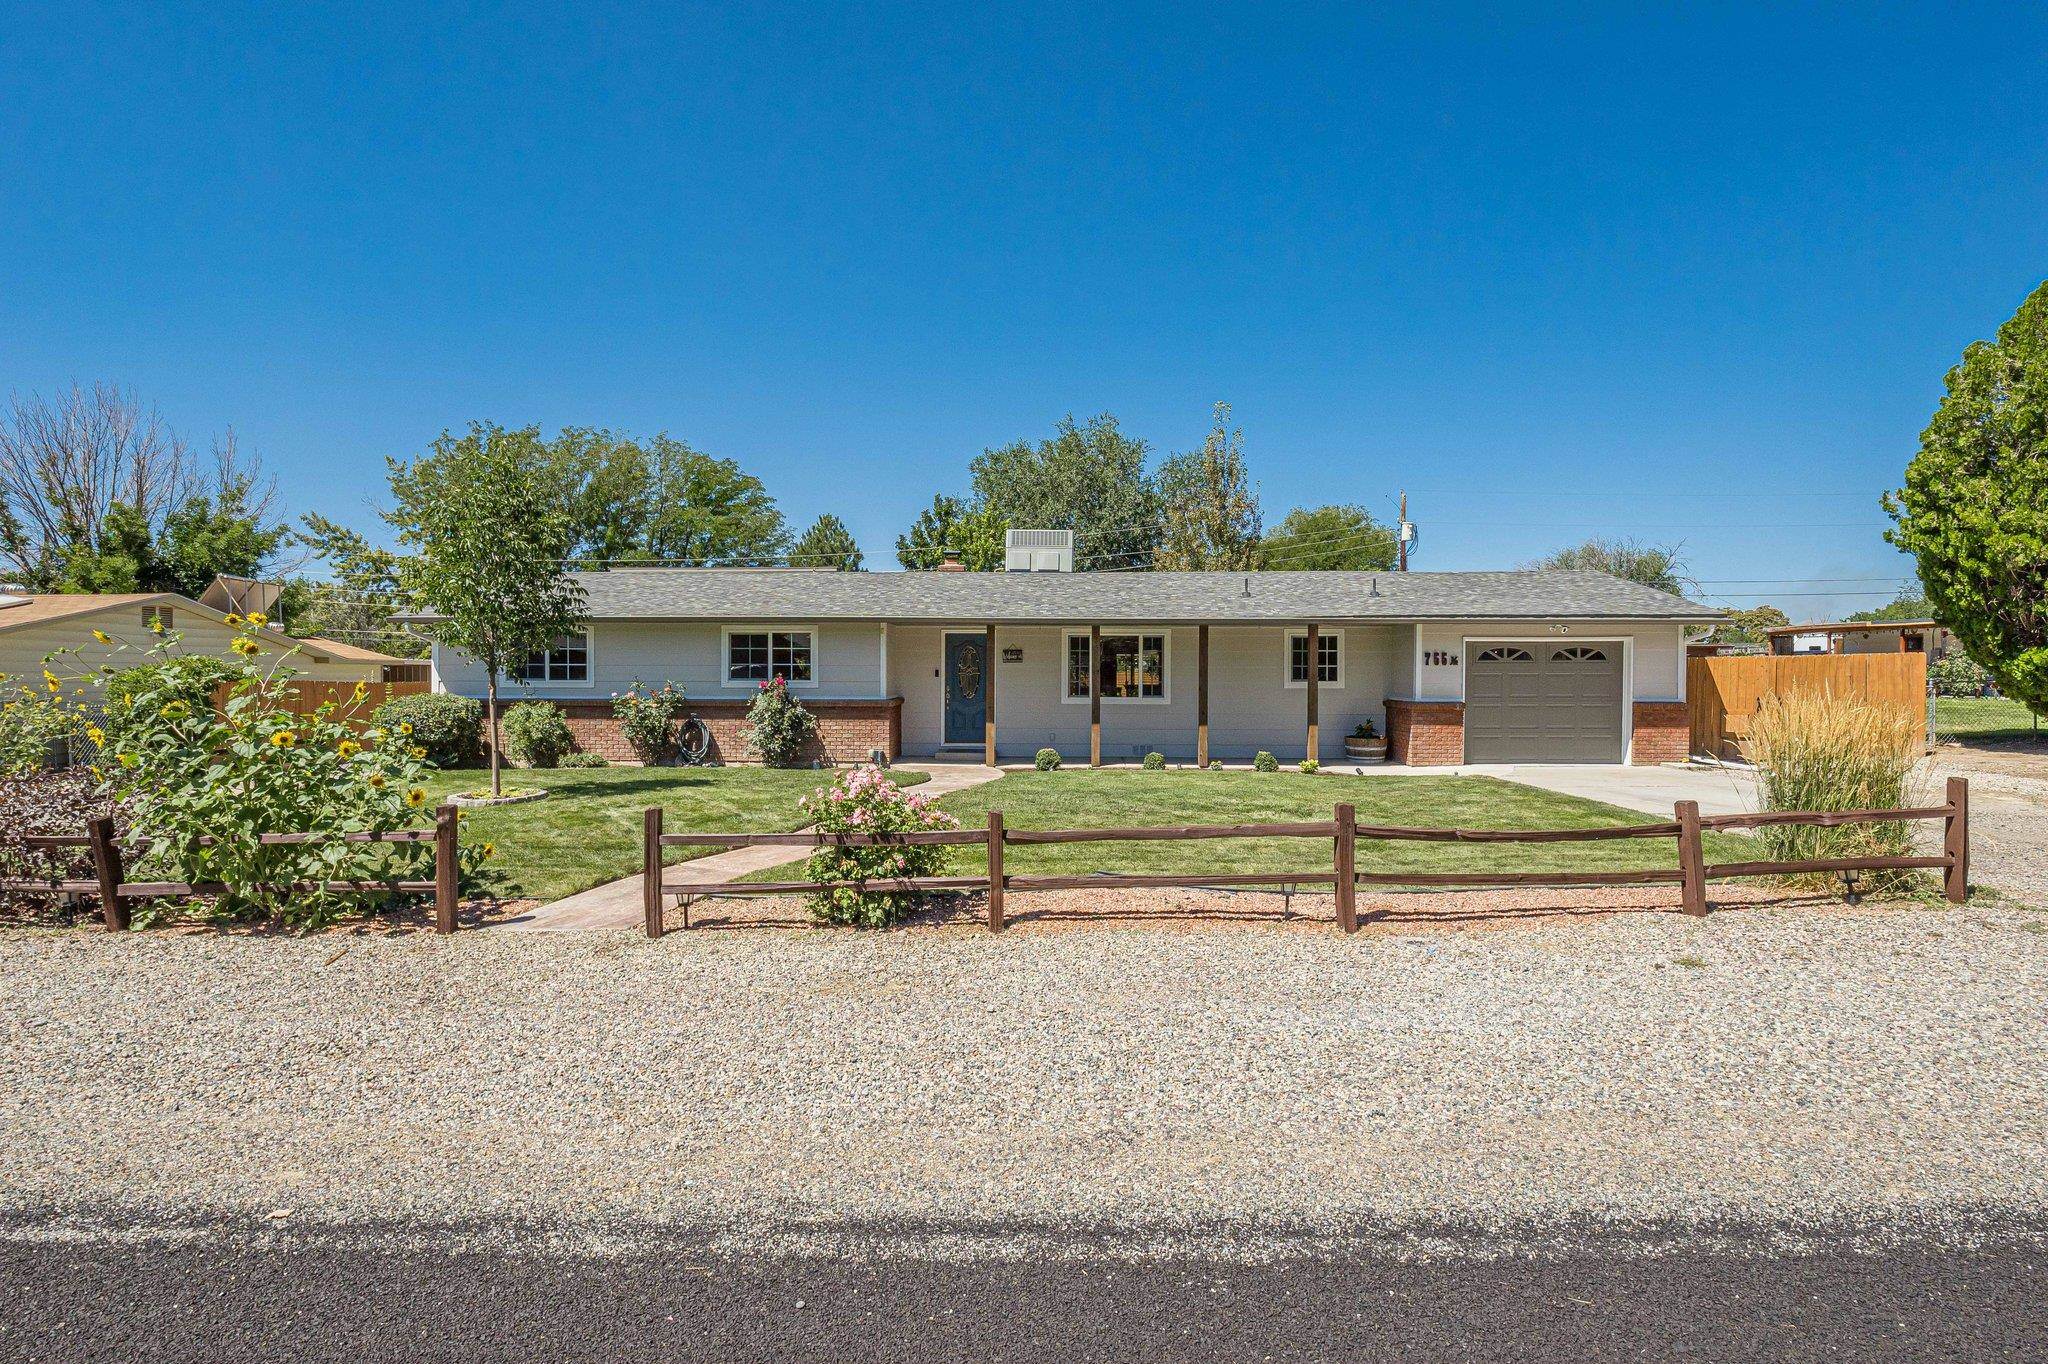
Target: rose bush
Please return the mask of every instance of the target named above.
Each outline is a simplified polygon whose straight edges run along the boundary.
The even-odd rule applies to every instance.
[[[816,733],[815,719],[790,693],[785,679],[776,677],[762,683],[750,705],[742,735],[748,750],[770,767],[800,767]]]
[[[632,689],[613,698],[614,716],[619,720],[622,734],[638,759],[647,766],[667,761],[675,755],[676,723],[688,712],[687,699],[683,689],[669,682],[655,688],[645,688],[637,681]]]
[[[900,788],[876,767],[856,767],[799,802],[819,830],[828,832],[889,833],[958,828],[958,821],[935,806],[929,797]],[[841,882],[942,875],[950,860],[945,845],[822,847],[807,860],[807,880]],[[813,893],[808,903],[814,918],[823,923],[883,928],[897,921],[917,898],[911,895],[866,891],[852,884]]]

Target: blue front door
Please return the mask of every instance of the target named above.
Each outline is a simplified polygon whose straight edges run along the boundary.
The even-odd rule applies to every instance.
[[[946,635],[942,675],[944,682],[944,742],[948,744],[973,744],[983,742],[989,665],[984,637],[980,635]]]

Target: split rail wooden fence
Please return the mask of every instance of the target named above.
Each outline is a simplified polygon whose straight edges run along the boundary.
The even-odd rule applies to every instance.
[[[39,894],[72,894],[97,896],[101,902],[103,923],[110,932],[130,929],[133,903],[142,899],[210,897],[232,889],[220,882],[129,881],[111,819],[103,817],[89,821],[84,835],[29,836],[21,841],[26,848],[53,851],[81,847],[90,849],[95,875],[93,880],[14,878],[0,880],[0,889]],[[436,933],[455,932],[459,899],[459,826],[455,806],[445,805],[437,808],[434,828],[379,832],[296,832],[260,834],[263,845],[286,845],[334,840],[365,844],[434,844],[434,879],[363,879],[322,881],[318,888],[330,892],[385,892],[433,894]],[[304,889],[314,889],[313,883],[292,883]],[[260,889],[275,890],[285,887],[266,885]]]
[[[690,901],[696,898],[804,894],[844,885],[882,893],[919,894],[944,891],[986,891],[989,930],[1005,928],[1007,892],[1043,890],[1276,886],[1331,886],[1335,895],[1337,922],[1346,934],[1360,927],[1355,895],[1358,885],[1461,887],[1587,886],[1677,884],[1685,913],[1707,914],[1709,882],[1740,877],[1917,869],[1941,870],[1947,899],[1964,903],[1968,873],[1968,783],[1951,777],[1942,805],[1906,809],[1782,812],[1702,816],[1696,801],[1677,802],[1671,822],[1571,830],[1477,830],[1361,825],[1351,804],[1338,804],[1330,821],[1236,825],[1045,830],[1009,829],[1001,811],[989,811],[986,828],[898,833],[665,833],[661,808],[646,808],[643,833],[643,908],[647,936],[664,936],[668,900],[679,901],[687,930]],[[662,862],[668,847],[898,847],[982,846],[988,867],[984,875],[886,878],[850,882],[782,881],[711,883],[670,882]],[[1330,870],[1180,874],[1011,874],[1005,869],[1005,849],[1021,845],[1233,839],[1292,838],[1330,842],[1333,861]],[[1379,872],[1358,870],[1357,845],[1362,840],[1474,843],[1560,843],[1644,838],[1676,838],[1676,868],[1626,871],[1504,872]],[[1944,849],[1938,856],[1884,856],[1706,863],[1703,832],[1791,825],[1827,827],[1930,819],[1944,820]]]

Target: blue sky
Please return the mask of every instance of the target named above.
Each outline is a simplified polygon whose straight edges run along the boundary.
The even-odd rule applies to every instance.
[[[1296,503],[1361,501],[1385,517],[1405,486],[1422,532],[1418,568],[1506,567],[1594,532],[1679,541],[1714,597],[1779,600],[1798,617],[1876,603],[1908,563],[1883,543],[1879,491],[1895,483],[1963,345],[1992,331],[2048,272],[2048,13],[2037,6],[1646,12],[1433,6],[1404,17],[1367,8],[459,6],[219,7],[15,10],[0,61],[0,387],[23,392],[103,379],[133,387],[195,438],[232,424],[281,477],[290,506],[374,528],[386,454],[406,455],[472,418],[674,432],[761,475],[795,524],[835,510],[884,567],[896,532],[985,445],[1046,434],[1059,415],[1110,410],[1163,453],[1198,443],[1216,399],[1235,404],[1271,520]]]

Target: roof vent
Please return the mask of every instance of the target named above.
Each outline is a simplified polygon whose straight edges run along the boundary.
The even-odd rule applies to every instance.
[[[1005,570],[1012,572],[1072,572],[1074,568],[1073,531],[1044,529],[1008,529],[1006,533]]]

